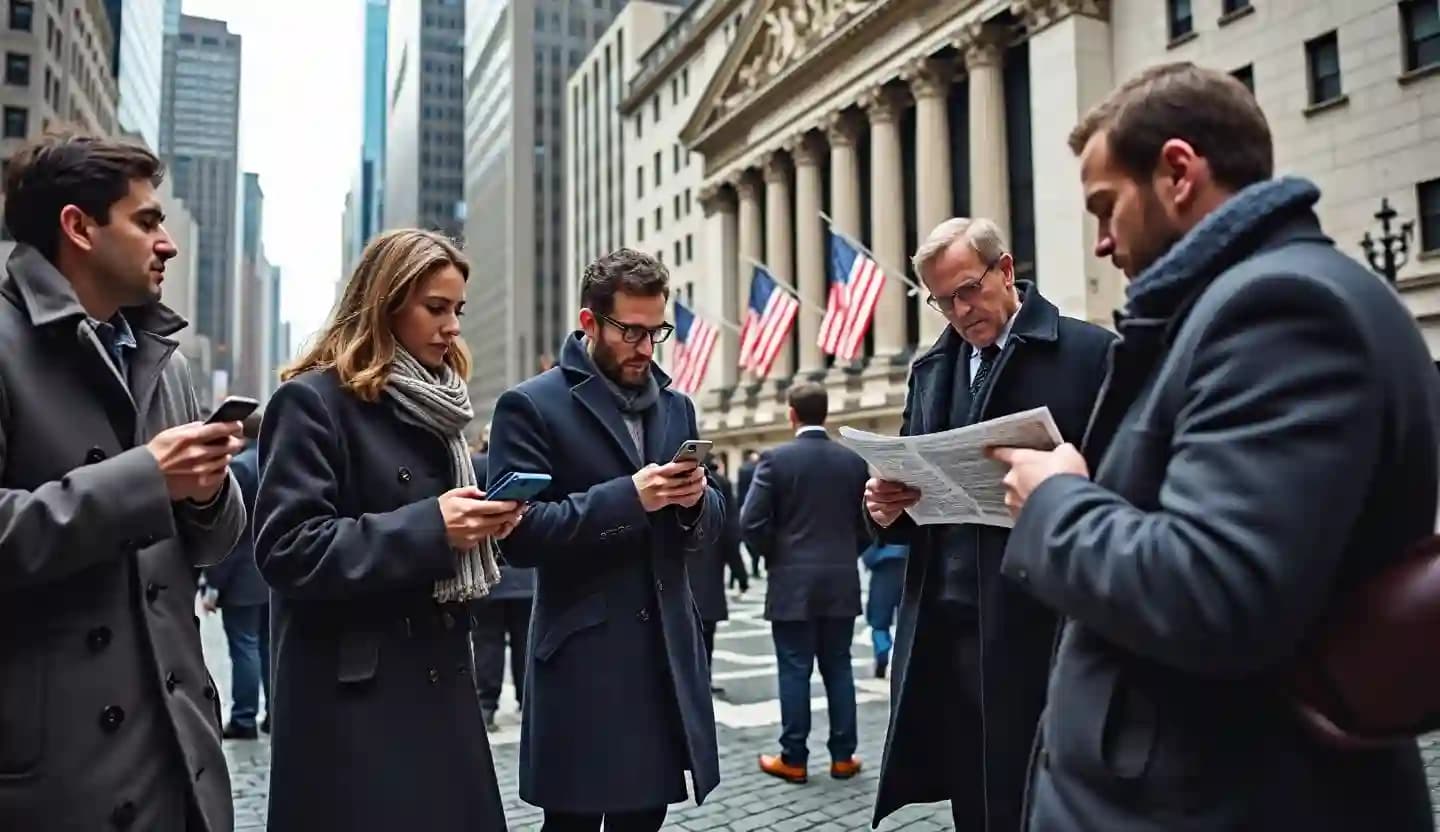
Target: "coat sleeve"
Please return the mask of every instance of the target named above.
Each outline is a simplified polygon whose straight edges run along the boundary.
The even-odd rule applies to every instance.
[[[1183,377],[1185,392],[1171,434],[1135,437],[1141,448],[1126,464],[1159,466],[1158,506],[1146,511],[1087,479],[1070,475],[1051,478],[1032,493],[1010,538],[1001,571],[1048,605],[1134,653],[1193,674],[1233,677],[1258,673],[1290,657],[1330,595],[1341,555],[1370,485],[1367,466],[1354,463],[1375,458],[1382,429],[1370,370],[1372,362],[1342,301],[1327,289],[1296,277],[1272,276],[1253,281],[1221,305],[1199,341]]]
[[[596,546],[610,542],[618,535],[627,535],[648,528],[650,521],[630,476],[620,476],[580,491],[558,496],[547,494],[530,505],[520,523],[500,545],[509,564],[528,568],[578,557],[594,557]],[[557,464],[546,426],[534,402],[521,390],[511,389],[498,398],[491,424],[491,442],[489,454],[489,484],[512,472],[553,475]],[[723,511],[705,513],[712,516],[701,524],[711,523],[715,514],[723,518]],[[628,550],[614,548],[616,554]]]
[[[388,512],[341,517],[337,509],[342,488],[362,487],[345,479],[340,432],[318,391],[294,382],[282,385],[272,397],[259,439],[260,481],[255,510],[255,557],[261,573],[274,592],[293,598],[338,600],[406,589],[417,589],[455,575],[456,556],[449,545],[437,498],[427,498]]]
[[[773,554],[776,531],[775,524],[775,507],[773,489],[775,474],[772,454],[766,452],[761,455],[761,459],[756,467],[741,515],[741,536],[747,548],[769,562]]]
[[[227,478],[216,498],[204,506],[183,500],[172,504],[178,533],[184,542],[183,549],[193,565],[201,567],[219,563],[225,559],[246,530],[247,516],[241,493],[231,473],[227,471]],[[180,362],[187,421],[199,421],[199,409],[190,378],[188,365],[178,353],[173,360]]]
[[[231,487],[238,487],[242,503],[248,512],[253,512],[258,485],[257,456],[252,453],[243,453],[233,460],[230,469],[234,481]],[[215,590],[223,597],[228,590],[236,572],[243,564],[239,563],[246,555],[235,553],[232,546],[232,554],[205,569],[205,580],[207,585]],[[250,532],[247,528],[242,531],[242,537]]]

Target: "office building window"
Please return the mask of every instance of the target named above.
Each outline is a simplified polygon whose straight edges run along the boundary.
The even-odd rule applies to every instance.
[[[689,93],[689,84],[688,80],[689,78],[688,67],[682,68],[681,77],[682,94],[688,97]]]
[[[680,156],[681,156],[679,143],[672,146],[672,152],[673,160],[672,164],[673,168],[673,172],[678,173],[680,169]]]
[[[672,96],[672,105],[678,105],[679,101],[679,90],[678,79],[672,78],[670,86]]]
[[[655,229],[656,233],[660,233],[663,228],[663,211],[659,206],[655,210],[654,221],[655,219]]]
[[[1250,0],[1223,0],[1222,5],[1222,13],[1227,16],[1235,14],[1251,7]]]
[[[26,108],[5,106],[3,110],[3,117],[4,121],[3,132],[3,138],[25,138],[28,133],[28,112]]]
[[[693,208],[692,201],[692,194],[690,189],[686,189],[684,194],[685,202],[685,216],[690,216]]]
[[[1169,29],[1169,37],[1173,41],[1193,33],[1193,18],[1191,8],[1191,0],[1167,0],[1167,6]]]
[[[644,196],[644,167],[636,167],[636,197],[639,198]]]
[[[1414,70],[1440,64],[1440,0],[1403,0],[1400,5],[1405,39],[1405,69]]]
[[[11,29],[21,31],[32,31],[34,6],[32,0],[9,0],[9,25]]]
[[[675,259],[676,265],[683,264],[681,242],[677,239],[674,244]]]
[[[635,136],[637,140],[643,137],[643,119],[641,115],[637,114],[634,118],[635,132]]]
[[[645,221],[643,217],[637,218],[637,242],[643,241],[645,236]]]
[[[5,83],[10,85],[26,87],[30,84],[30,55],[22,53],[7,52],[5,63]]]
[[[1231,75],[1238,80],[1253,94],[1255,89],[1254,84],[1254,79],[1253,64],[1248,64],[1232,71]]]
[[[1312,105],[1324,103],[1340,98],[1342,94],[1341,74],[1337,34],[1332,31],[1306,43],[1306,47],[1309,81],[1310,101]]]
[[[687,234],[685,238],[685,250],[687,262],[693,261],[694,257],[693,250],[693,234]]]
[[[658,94],[652,97],[652,121],[657,123],[660,119],[660,102]]]
[[[662,153],[659,151],[655,151],[653,158],[654,183],[658,188],[662,183]]]
[[[1419,209],[1421,230],[1420,235],[1422,252],[1440,252],[1440,179],[1433,179],[1417,185],[1417,197]]]

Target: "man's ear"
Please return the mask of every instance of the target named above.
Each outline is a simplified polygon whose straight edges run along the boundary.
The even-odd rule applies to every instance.
[[[592,310],[587,307],[581,309],[579,313],[579,324],[581,329],[591,340],[595,340],[598,335],[598,318]]]
[[[60,237],[82,251],[87,252],[92,251],[94,247],[94,242],[91,236],[93,223],[91,219],[84,211],[74,204],[67,204],[61,209],[59,217]]]

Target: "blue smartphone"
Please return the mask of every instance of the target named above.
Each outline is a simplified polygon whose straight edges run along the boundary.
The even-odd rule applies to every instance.
[[[503,477],[486,495],[486,500],[526,502],[541,494],[550,484],[552,479],[549,475],[517,472],[511,472]]]

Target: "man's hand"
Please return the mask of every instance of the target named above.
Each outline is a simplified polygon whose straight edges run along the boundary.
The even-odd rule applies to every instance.
[[[485,492],[474,486],[450,490],[439,496],[438,501],[446,531],[447,539],[451,547],[459,551],[464,551],[476,546],[486,536],[504,540],[514,529],[524,514],[524,505],[515,501],[492,501],[485,499]]]
[[[1030,495],[1045,481],[1056,475],[1071,474],[1089,478],[1088,466],[1082,455],[1072,444],[1065,443],[1051,451],[1015,448],[993,448],[986,450],[989,457],[1010,467],[1010,472],[1002,479],[1006,490],[1005,502],[1012,515],[1018,517]]]
[[[873,522],[881,528],[887,528],[894,523],[900,514],[917,503],[921,496],[920,491],[903,483],[875,478],[867,480],[865,491],[865,506]]]
[[[166,481],[166,487],[172,501],[189,500],[204,504],[215,498],[226,479],[231,458],[243,448],[242,426],[239,422],[212,424],[194,422],[165,430],[155,436],[146,446],[154,457]]]
[[[648,513],[657,511],[670,505],[677,505],[689,508],[698,504],[703,497],[706,486],[705,474],[694,460],[662,465],[650,464],[638,471],[632,478],[644,509]]]

